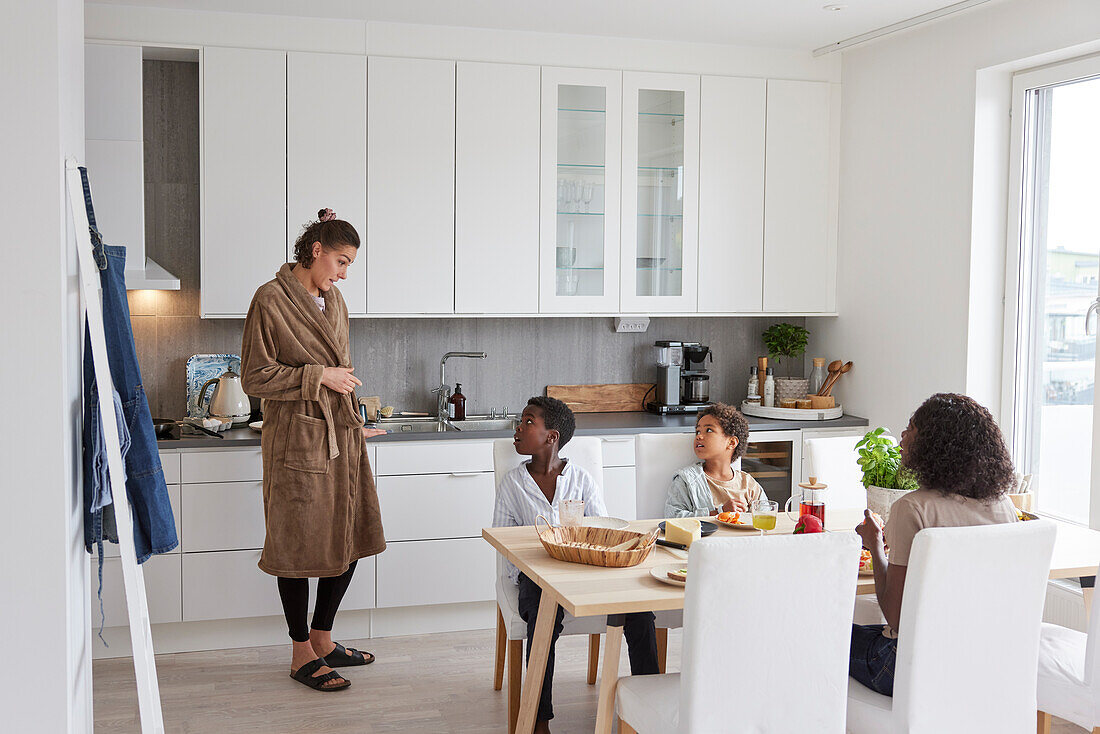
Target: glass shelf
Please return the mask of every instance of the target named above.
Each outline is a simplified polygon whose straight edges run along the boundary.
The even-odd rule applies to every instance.
[[[658,266],[654,267],[636,267],[636,270],[640,272],[682,272],[683,268],[681,267],[665,267]]]
[[[584,267],[579,267],[575,266],[573,267],[556,267],[556,270],[561,272],[578,271],[601,271],[605,268],[600,266]]]
[[[567,212],[558,211],[555,213],[559,215],[576,216],[603,216],[605,212]]]
[[[569,108],[564,108],[560,107],[556,109],[559,112],[574,112],[585,113],[602,114],[606,114],[606,110],[602,109]]]
[[[640,213],[636,216],[643,217],[657,217],[671,219],[682,219],[684,215],[680,214],[650,214]]]
[[[563,163],[557,163],[558,168],[574,168],[591,169],[602,170],[606,167],[601,164],[585,164]]]
[[[669,117],[682,119],[686,118],[684,113],[667,113],[645,112],[638,112],[639,116],[648,117]]]

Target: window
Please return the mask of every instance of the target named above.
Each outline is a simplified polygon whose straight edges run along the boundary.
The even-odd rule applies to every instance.
[[[1073,521],[1100,527],[1100,467],[1094,466],[1096,451],[1093,428],[1096,417],[1096,315],[1100,261],[1100,59],[1088,59],[1016,75],[1014,80],[1012,185],[1016,205],[1010,208],[1010,252],[1017,254],[1015,265],[1011,261],[1006,309],[1012,390],[1011,445],[1018,472],[1032,474],[1037,511]]]

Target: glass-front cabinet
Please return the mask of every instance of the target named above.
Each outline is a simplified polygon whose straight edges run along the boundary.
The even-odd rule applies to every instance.
[[[698,76],[628,72],[623,74],[622,194],[621,311],[690,312],[697,311],[699,110],[699,80]]]
[[[540,248],[540,312],[619,312],[620,252],[620,201],[621,167],[620,133],[622,117],[622,72],[611,71],[552,68],[543,68],[542,86]]]

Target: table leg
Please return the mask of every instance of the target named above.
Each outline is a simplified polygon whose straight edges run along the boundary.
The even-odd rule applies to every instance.
[[[604,657],[600,683],[595,734],[611,734],[614,717],[614,709],[617,684],[619,673],[619,663],[621,647],[623,636],[623,615],[609,616],[604,646]]]
[[[558,607],[556,599],[544,589],[541,595],[534,637],[531,641],[531,650],[524,681],[516,730],[517,734],[532,734],[535,725],[538,706]]]

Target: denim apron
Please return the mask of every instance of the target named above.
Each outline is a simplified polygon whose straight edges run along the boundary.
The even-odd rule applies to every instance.
[[[160,461],[150,412],[136,356],[125,287],[125,247],[104,245],[95,223],[86,170],[80,168],[95,257],[101,279],[104,329],[112,379],[121,407],[123,426],[120,437],[129,435],[129,446],[124,457],[126,488],[132,511],[135,548],[138,562],[143,563],[153,555],[171,551],[178,543],[173,515]],[[85,545],[89,552],[105,539],[118,543],[106,466],[106,458],[90,344],[86,337],[84,356],[84,401],[83,446],[85,519]]]

